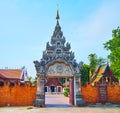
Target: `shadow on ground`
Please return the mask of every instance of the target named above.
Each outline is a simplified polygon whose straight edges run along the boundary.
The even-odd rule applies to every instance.
[[[95,107],[98,108],[96,107],[101,108],[113,108],[117,107],[120,108],[120,104],[95,104],[93,105],[87,105],[87,107],[93,107],[93,108]]]
[[[70,107],[74,107],[72,105],[66,104],[46,104],[46,107],[52,107],[63,108]]]
[[[117,108],[115,107],[120,108],[120,104],[90,104],[83,107],[97,108]],[[73,105],[67,104],[46,104],[47,109],[48,108],[50,107],[55,108],[53,107],[57,108],[61,108],[74,107]]]

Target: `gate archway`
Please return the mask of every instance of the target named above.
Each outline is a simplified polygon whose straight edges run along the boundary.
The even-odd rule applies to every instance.
[[[80,64],[79,66],[74,57],[74,54],[71,50],[70,52],[71,47],[69,43],[67,41],[67,44],[64,36],[63,35],[63,31],[62,33],[61,28],[58,21],[59,17],[58,10],[57,13],[57,18],[56,16],[57,22],[55,28],[55,29],[51,38],[50,45],[48,41],[46,45],[46,49],[43,53],[42,60],[41,58],[40,62],[38,61],[34,61],[35,66],[37,74],[37,88],[36,99],[34,105],[40,107],[45,107],[45,84],[45,77],[51,78],[55,78],[55,77],[59,78],[62,77],[66,77],[71,78],[71,88],[73,84],[73,88],[71,93],[71,96],[74,96],[70,98],[71,100],[71,104],[73,104],[76,106],[80,106],[84,105],[84,101],[82,100],[81,95],[80,72]],[[51,86],[52,91],[55,90],[53,86]]]
[[[45,78],[52,78],[50,79],[57,78],[55,79],[63,78],[70,79],[69,83],[70,81],[70,87],[69,85],[70,90],[69,99],[69,104],[74,105],[74,81],[73,83],[74,79],[74,70],[73,70],[71,65],[66,62],[61,60],[59,61],[56,60],[56,61],[51,62],[47,65]],[[57,85],[56,90],[54,90],[54,94],[58,93],[56,94],[61,94],[62,91],[63,93],[62,88],[64,87],[60,86],[58,86]],[[51,88],[51,90],[48,94],[51,92],[53,94],[52,90],[53,91]],[[52,88],[51,86],[49,87]],[[54,88],[55,88],[54,86],[53,90]]]

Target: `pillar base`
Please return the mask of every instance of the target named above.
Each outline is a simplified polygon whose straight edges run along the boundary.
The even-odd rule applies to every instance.
[[[76,100],[76,105],[74,106],[78,107],[82,107],[87,105],[86,104],[85,101],[81,98],[77,99]]]
[[[36,99],[34,102],[34,106],[37,107],[45,107],[45,100],[43,99]]]

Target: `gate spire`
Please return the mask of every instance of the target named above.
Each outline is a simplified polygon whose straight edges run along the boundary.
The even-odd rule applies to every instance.
[[[57,8],[56,18],[57,20],[60,19],[59,12]]]

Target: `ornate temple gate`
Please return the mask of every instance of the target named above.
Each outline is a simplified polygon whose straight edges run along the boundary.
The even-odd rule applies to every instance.
[[[74,80],[73,71],[71,66],[64,61],[58,62],[59,61],[54,61],[54,63],[50,63],[48,66],[46,77],[49,78],[69,78],[70,80],[70,90],[69,103],[72,105],[74,105],[74,81],[73,83]]]
[[[51,40],[50,45],[48,41],[46,45],[46,49],[43,53],[42,60],[41,58],[40,62],[38,61],[34,61],[35,66],[37,75],[37,88],[36,99],[34,103],[34,106],[41,107],[45,107],[45,92],[44,87],[45,81],[45,77],[51,78],[52,77],[56,78],[55,77],[59,78],[62,77],[67,77],[71,78],[70,83],[70,87],[72,87],[70,91],[70,103],[75,105],[76,106],[81,106],[85,105],[85,104],[81,97],[81,93],[80,74],[80,67],[81,65],[77,63],[75,59],[74,58],[74,54],[71,50],[70,52],[71,47],[69,43],[67,41],[67,44],[64,36],[63,35],[63,31],[62,33],[61,28],[58,21],[59,17],[58,10],[57,13],[57,17],[56,15],[57,22],[55,28],[55,29],[51,38]],[[65,44],[66,42],[66,46]]]

